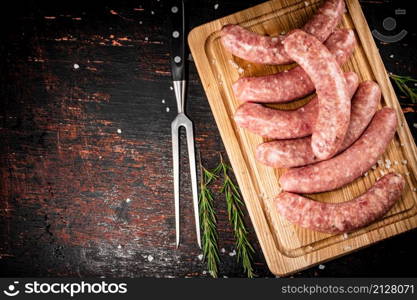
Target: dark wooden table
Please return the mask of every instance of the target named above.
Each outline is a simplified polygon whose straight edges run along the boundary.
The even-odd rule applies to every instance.
[[[182,222],[183,242],[178,250],[175,246],[170,123],[177,114],[169,67],[169,35],[167,27],[167,0],[126,1],[101,1],[98,5],[87,1],[69,1],[57,7],[56,1],[13,1],[14,6],[3,13],[4,23],[0,30],[0,102],[0,272],[1,276],[186,277],[207,276],[204,263],[199,259],[200,250],[196,247],[189,182],[183,183]],[[324,269],[315,267],[299,273],[294,276],[416,276],[417,231],[412,231],[327,263]],[[382,26],[383,19],[390,16],[397,20],[396,33],[405,28],[409,34],[401,41],[393,44],[377,43],[388,70],[396,74],[417,76],[416,37],[410,1],[362,1],[363,8],[371,28],[389,34]],[[219,152],[226,156],[219,134],[192,60],[189,67],[189,82],[187,110],[195,125],[197,148],[206,167],[212,168],[217,164]],[[200,1],[188,1],[190,28],[262,2],[258,0],[242,1]],[[220,276],[235,277],[244,276],[235,256],[230,255],[234,248],[234,239],[228,222],[224,199],[216,192],[216,206],[221,247],[226,250],[221,255]],[[271,277],[249,219],[250,240],[256,248],[255,269],[259,277]],[[417,120],[413,104],[403,104],[411,129]],[[184,176],[188,177],[188,165],[184,157],[181,164]],[[397,8],[407,9],[407,15],[394,15]]]

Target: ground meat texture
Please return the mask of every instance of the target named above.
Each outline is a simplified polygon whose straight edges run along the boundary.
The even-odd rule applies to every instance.
[[[317,117],[318,109],[318,101],[316,96],[309,103],[295,110],[282,110],[265,107],[261,104],[253,103],[243,103],[236,111],[234,117],[236,123],[241,127],[245,128],[251,132],[265,137],[277,139],[292,139],[311,135],[314,123]],[[349,88],[350,96],[354,94],[358,85],[358,76],[353,72],[346,72],[345,77]]]
[[[290,101],[304,97],[314,92],[315,88],[311,79],[299,65],[289,70],[270,75],[254,77],[243,77],[236,81],[232,86],[235,97],[240,101],[245,102],[278,103],[281,103]],[[333,32],[325,43],[325,45],[328,49],[335,57],[337,62],[341,65],[345,63],[353,53],[356,43],[355,35],[351,29],[340,29]]]
[[[292,62],[286,53],[282,45],[283,36],[272,37],[259,35],[244,28],[238,25],[229,24],[223,27],[221,31],[221,42],[226,49],[234,55],[241,58],[254,63],[269,64],[287,64]],[[305,25],[303,29],[312,34],[317,35],[318,40],[325,41],[339,23],[345,10],[345,5],[343,0],[326,0],[316,13]]]
[[[360,196],[352,200],[341,203],[324,203],[315,201],[296,194],[285,192],[278,195],[274,200],[278,213],[290,222],[305,228],[321,232],[334,234],[348,232],[361,228],[379,219],[389,211],[400,197],[405,185],[405,181],[401,175],[396,173],[389,173],[380,179],[366,192]]]
[[[353,181],[371,168],[383,153],[394,136],[397,126],[397,119],[395,111],[387,106],[376,113],[368,127],[359,139],[351,146],[343,152],[333,158],[303,167],[289,169],[280,177],[279,182],[284,191],[299,193],[314,193],[330,191],[341,187]]]
[[[313,129],[312,138],[312,149],[315,155],[320,159],[326,159],[334,155],[340,147],[349,126],[350,112],[350,99],[343,73],[335,58],[322,43],[313,36],[300,30],[295,30],[289,34],[283,42],[287,54],[303,68],[314,84],[318,98],[318,115]]]
[[[258,161],[266,165],[277,168],[289,168],[302,166],[314,163],[320,161],[314,154],[311,147],[311,137],[304,138],[266,142],[261,144],[257,147],[256,156]],[[370,81],[365,81],[360,84],[353,98],[352,102],[350,123],[344,140],[338,152],[339,153],[346,149],[357,140],[369,124],[376,111],[381,99],[381,91],[377,83]]]

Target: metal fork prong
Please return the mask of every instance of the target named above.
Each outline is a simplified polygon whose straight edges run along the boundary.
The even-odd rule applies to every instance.
[[[187,142],[189,159],[189,161],[191,178],[192,190],[194,213],[196,232],[198,246],[201,248],[200,225],[199,210],[198,189],[197,185],[196,162],[195,155],[194,140],[193,125],[191,121],[186,125]]]
[[[180,182],[179,173],[179,129],[176,122],[171,123],[172,135],[172,147],[173,159],[174,191],[174,195],[175,215],[176,237],[176,246],[178,249],[180,239],[179,208],[179,186]]]

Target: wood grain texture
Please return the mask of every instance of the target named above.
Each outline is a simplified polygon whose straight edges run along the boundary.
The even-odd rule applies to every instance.
[[[255,147],[264,140],[236,126],[233,120],[233,114],[239,104],[232,91],[231,84],[241,76],[252,76],[268,74],[288,68],[288,66],[269,66],[250,64],[229,54],[221,45],[219,31],[225,24],[238,24],[256,32],[273,36],[301,26],[314,12],[319,1],[302,1],[279,0],[268,2],[201,26],[193,30],[189,36],[189,43],[212,110],[244,196],[253,223],[269,267],[274,274],[285,275],[324,261],[343,255],[386,238],[417,227],[417,199],[415,191],[417,168],[417,154],[415,144],[367,24],[357,0],[347,0],[347,12],[344,16],[341,27],[354,29],[358,40],[358,45],[352,58],[343,68],[346,71],[355,71],[362,80],[374,80],[379,83],[383,96],[382,105],[396,109],[400,125],[396,136],[381,159],[382,166],[369,172],[369,174],[338,190],[309,196],[315,200],[329,202],[340,202],[349,200],[365,192],[382,173],[387,171],[384,161],[389,160],[393,163],[391,169],[402,173],[406,179],[407,185],[400,201],[383,219],[363,229],[353,232],[349,236],[324,234],[302,229],[287,222],[275,212],[271,199],[281,191],[277,180],[284,170],[266,167],[256,162],[254,155]],[[293,108],[309,100],[305,99],[296,103],[274,106],[281,108]],[[244,69],[243,75],[238,73],[238,68]]]

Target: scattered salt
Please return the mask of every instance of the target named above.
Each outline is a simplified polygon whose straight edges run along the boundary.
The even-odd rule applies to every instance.
[[[154,15],[156,13],[153,11],[151,11],[151,15]]]
[[[203,275],[207,274],[207,271],[204,270],[202,273]]]
[[[117,248],[120,249],[123,247],[119,244]]]
[[[381,177],[382,176],[384,176],[385,175],[385,171],[384,170],[380,170]]]
[[[367,175],[368,177],[368,172],[366,172],[362,175],[366,177]]]
[[[147,258],[148,261],[151,262],[154,260],[153,256],[149,255]]]
[[[392,54],[388,57],[393,58],[394,58],[394,55]]]
[[[405,165],[408,163],[407,160],[402,160],[402,164]]]
[[[166,107],[166,112],[170,112],[170,108],[168,107]]]
[[[121,129],[117,129],[117,133],[120,134],[122,133],[122,130]]]
[[[325,269],[325,265],[320,264],[318,267],[320,270],[324,270]]]
[[[126,200],[127,203],[130,203],[131,201],[130,197],[129,199],[128,197]]]
[[[417,128],[417,123],[414,123],[413,126],[415,128]]]
[[[74,69],[78,69],[81,67],[77,64],[74,64],[73,67]]]
[[[346,233],[344,233],[343,236],[344,239],[347,239],[348,238],[348,234]]]
[[[165,99],[162,99],[161,103],[162,102],[164,105],[165,103]]]
[[[244,73],[244,69],[243,68],[239,68],[238,71],[239,75],[240,74]]]
[[[235,256],[236,255],[236,251],[234,250],[228,254],[230,255],[228,256]]]
[[[394,164],[397,165],[400,163],[397,161],[395,161]]]
[[[214,6],[214,9],[217,10],[219,6],[220,5],[216,3]]]
[[[139,21],[139,25],[140,23],[142,26],[143,22],[144,21]]]
[[[377,161],[379,167],[381,167],[383,165],[383,161],[381,159]]]
[[[226,252],[225,248],[221,248],[221,253],[225,253]]]
[[[203,259],[203,254],[200,254],[197,256],[200,261]]]
[[[147,37],[145,37],[144,40],[147,41],[150,39]]]
[[[377,166],[375,165],[373,165],[372,168],[374,170],[376,170]]]
[[[306,1],[304,1],[305,6],[309,6],[309,3]]]
[[[170,90],[173,90],[173,88],[174,87],[170,86]]]
[[[228,278],[228,276],[224,275],[223,278]]]

